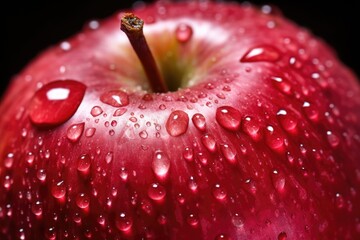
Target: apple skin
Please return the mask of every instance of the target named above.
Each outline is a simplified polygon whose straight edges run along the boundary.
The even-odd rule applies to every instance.
[[[253,6],[230,3],[157,3],[131,10],[145,21],[144,33],[162,73],[173,91],[162,94],[151,93],[140,63],[119,25],[123,11],[101,22],[91,22],[81,33],[43,52],[15,77],[1,102],[0,143],[0,239],[288,239],[355,239],[360,237],[360,123],[360,86],[354,73],[341,63],[334,52],[326,43],[282,16]],[[47,100],[54,91],[58,94],[53,101]]]

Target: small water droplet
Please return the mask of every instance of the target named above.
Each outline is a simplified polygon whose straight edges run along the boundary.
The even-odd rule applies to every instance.
[[[38,201],[35,201],[32,205],[32,209],[31,207],[32,212],[35,216],[40,217],[42,215],[43,211],[43,206],[42,202]]]
[[[100,25],[99,21],[95,20],[91,20],[88,24],[88,26],[91,30],[95,30],[99,28],[100,26]]]
[[[4,166],[9,169],[13,166],[14,160],[14,154],[12,153],[8,153],[5,158],[4,162]]]
[[[286,179],[285,181],[285,176],[277,170],[273,170],[271,175],[272,181],[274,187],[279,193],[283,193],[285,189]]]
[[[241,116],[240,112],[236,109],[232,107],[228,106],[221,106],[223,107],[219,107],[216,111],[216,119],[219,124],[219,125],[228,130],[233,131],[237,131],[239,128],[241,121]]]
[[[123,232],[127,232],[131,229],[133,222],[131,217],[127,214],[123,212],[122,212],[116,216],[116,218],[115,222],[116,226],[119,230]]]
[[[282,109],[277,112],[277,116],[281,125],[283,129],[289,132],[293,132],[296,130],[297,124],[297,119],[286,111],[287,110]]]
[[[220,184],[215,184],[215,186],[213,188],[212,193],[214,197],[218,200],[224,200],[226,198],[227,194],[226,192]]]
[[[192,120],[193,123],[196,128],[201,131],[205,131],[206,127],[206,121],[205,117],[201,114],[199,113],[197,113],[193,115]]]
[[[277,130],[276,130],[271,126],[267,126],[266,129],[265,134],[266,142],[269,147],[274,150],[279,151],[283,150],[284,146],[284,138],[281,133]]]
[[[229,146],[231,145],[225,144],[221,144],[220,147],[222,153],[227,161],[231,163],[235,163],[236,161],[236,151],[231,147]]]
[[[78,158],[77,169],[79,172],[84,173],[88,173],[90,168],[91,163],[91,159],[89,155],[88,154],[84,154],[82,155]]]
[[[201,137],[201,140],[203,144],[206,148],[207,150],[211,152],[215,152],[216,150],[216,143],[215,139],[212,135],[208,134],[205,134],[205,135]]]
[[[66,193],[66,189],[64,181],[61,181],[54,183],[51,189],[51,192],[53,196],[54,197],[58,199],[62,199],[64,198]]]
[[[279,232],[278,239],[279,240],[286,240],[287,239],[287,235],[286,232],[281,232],[280,234]]]
[[[128,177],[128,172],[125,167],[122,167],[120,170],[120,177],[125,183],[127,181]]]
[[[105,157],[105,160],[107,164],[110,164],[112,162],[113,158],[113,152],[108,152]]]
[[[91,112],[90,112],[93,117],[96,117],[103,113],[103,111],[101,107],[99,106],[94,106],[91,110]]]
[[[292,88],[290,84],[286,78],[277,76],[273,76],[275,77],[271,77],[270,79],[274,87],[283,93],[288,95],[292,94]]]
[[[63,51],[67,51],[71,50],[71,46],[72,47],[70,43],[68,41],[64,41],[60,43],[60,47]]]
[[[339,137],[332,133],[331,131],[327,131],[326,133],[328,142],[331,146],[335,148],[336,147],[339,145],[340,141]]]
[[[80,105],[85,94],[86,86],[79,82],[71,80],[65,80],[61,81],[57,81],[51,82],[45,85],[36,92],[32,99],[30,104],[28,108],[30,118],[33,124],[40,127],[52,127],[57,126],[65,122],[73,116]]]
[[[255,118],[248,116],[244,118],[244,119],[242,122],[242,131],[246,133],[246,134],[254,140],[259,140],[261,137],[260,130],[260,126],[258,122]]]
[[[146,139],[148,136],[148,134],[146,130],[144,130],[140,132],[139,135],[142,139]]]
[[[316,107],[309,103],[310,102],[305,101],[303,104],[303,110],[308,119],[312,121],[317,121],[319,117],[319,113]]]
[[[198,187],[198,185],[194,178],[194,177],[191,176],[188,182],[188,186],[189,188],[192,192],[196,192]]]
[[[85,131],[85,136],[87,137],[91,137],[95,134],[96,130],[96,128],[87,128]]]
[[[187,218],[186,219],[187,222],[190,226],[195,227],[198,225],[199,221],[198,217],[194,214],[189,214]]]
[[[194,156],[193,151],[193,149],[189,147],[186,147],[184,150],[183,155],[184,159],[188,161],[192,161],[193,159],[193,154]]]
[[[38,181],[45,182],[46,178],[46,173],[44,169],[40,169],[36,172],[38,173],[36,174],[38,179],[40,180]]]
[[[224,234],[220,234],[216,236],[215,239],[216,240],[231,240],[231,238]]]
[[[166,192],[165,188],[161,185],[157,183],[152,183],[148,190],[148,196],[153,200],[157,201],[161,201],[166,196]]]
[[[114,90],[105,93],[101,95],[100,100],[104,103],[114,107],[120,107],[125,106],[129,104],[129,98],[128,94],[120,90]]]
[[[184,43],[188,42],[191,38],[193,33],[193,31],[192,27],[187,24],[183,23],[178,25],[175,31],[176,38],[180,43]]]
[[[170,167],[170,160],[168,156],[164,153],[161,151],[159,150],[155,152],[154,157],[152,163],[152,169],[155,174],[158,178],[162,179],[166,177],[169,171]]]
[[[120,108],[116,110],[115,111],[113,114],[114,118],[115,117],[121,116],[128,110],[124,108]]]
[[[77,142],[83,134],[84,128],[85,123],[80,123],[78,124],[74,124],[70,126],[67,130],[66,138],[67,137],[71,142]]]
[[[232,224],[237,228],[243,228],[244,226],[244,222],[242,218],[241,219],[240,214],[236,213],[232,216]]]
[[[88,195],[84,193],[79,193],[76,198],[76,204],[79,208],[84,209],[88,208],[90,203],[90,199]]]
[[[275,47],[267,45],[262,46],[256,47],[255,47],[251,49],[247,52],[245,54],[240,60],[242,62],[257,62],[262,61],[273,62],[277,61],[280,57],[280,53],[279,52]]]
[[[189,119],[188,114],[183,111],[179,110],[176,110],[171,113],[166,123],[166,129],[169,134],[170,135],[175,137],[183,134],[187,131]]]

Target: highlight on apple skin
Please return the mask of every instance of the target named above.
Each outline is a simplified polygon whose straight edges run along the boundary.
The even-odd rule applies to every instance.
[[[336,51],[309,30],[294,23],[269,7],[227,2],[217,3],[209,1],[169,3],[159,1],[139,8],[123,10],[105,20],[88,22],[80,33],[44,51],[26,66],[12,81],[1,101],[0,138],[0,239],[224,239],[360,239],[360,84],[354,73],[337,58]],[[125,34],[119,27],[125,15],[132,24],[144,24],[140,32]]]

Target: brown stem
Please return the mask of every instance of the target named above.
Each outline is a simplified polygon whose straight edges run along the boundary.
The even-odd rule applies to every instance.
[[[160,74],[154,58],[146,41],[145,37],[143,33],[143,27],[144,23],[143,20],[131,13],[125,13],[121,20],[121,29],[127,36],[143,67],[151,86],[152,91],[160,93],[167,92],[168,90]]]

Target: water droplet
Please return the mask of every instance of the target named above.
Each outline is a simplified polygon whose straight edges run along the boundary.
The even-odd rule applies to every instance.
[[[46,173],[44,169],[39,169],[37,172],[37,178],[40,180],[38,181],[45,182],[46,178]]]
[[[192,192],[196,192],[198,187],[198,185],[194,178],[194,177],[191,176],[188,182],[188,186],[189,188]]]
[[[219,107],[216,111],[216,119],[219,124],[219,125],[228,130],[233,131],[237,131],[239,128],[241,121],[241,116],[240,112],[236,109],[232,107],[228,106],[221,106],[223,107]]]
[[[101,95],[100,100],[104,103],[110,105],[114,107],[120,107],[125,106],[129,104],[129,98],[128,94],[120,90],[114,90],[105,93]]]
[[[60,181],[58,182],[53,184],[52,189],[51,187],[51,192],[53,196],[54,197],[58,199],[62,199],[64,198],[66,193],[66,189],[64,181]]]
[[[201,140],[203,144],[207,149],[207,150],[211,152],[215,152],[216,150],[216,142],[213,136],[209,134],[204,134],[206,135],[202,136]]]
[[[166,192],[165,188],[161,185],[157,183],[152,183],[148,190],[148,196],[153,200],[157,201],[161,201],[166,196]]]
[[[171,113],[166,123],[166,129],[169,134],[170,135],[175,137],[183,134],[187,131],[189,119],[188,114],[183,111],[179,110],[176,110]]]
[[[228,236],[224,234],[220,234],[216,236],[215,239],[216,240],[230,240],[232,239],[228,237]]]
[[[317,121],[319,116],[319,112],[318,112],[317,108],[308,102],[305,101],[303,104],[303,110],[308,119],[312,121]]]
[[[5,167],[10,169],[13,165],[14,161],[14,154],[12,153],[8,153],[5,158],[4,163],[4,165]]]
[[[115,223],[117,228],[121,231],[123,232],[127,232],[131,229],[133,222],[131,217],[126,214],[126,213],[123,212],[119,214],[116,217]]]
[[[127,180],[128,176],[128,172],[125,167],[122,167],[120,170],[120,177],[125,183]]]
[[[91,137],[95,134],[96,130],[96,128],[87,128],[85,131],[85,136],[87,137]]]
[[[212,193],[214,197],[218,200],[223,200],[225,199],[227,195],[226,191],[222,188],[220,184],[215,184],[215,186],[213,188]]]
[[[99,28],[100,26],[100,25],[99,21],[95,20],[91,20],[88,24],[88,26],[91,30],[95,30]]]
[[[162,151],[159,150],[155,152],[154,157],[152,163],[152,169],[156,176],[161,179],[166,177],[169,171],[170,167],[170,160],[167,155],[162,152]]]
[[[277,129],[275,132],[275,129],[271,126],[267,126],[266,129],[265,134],[266,142],[269,147],[274,150],[279,151],[283,150],[284,144],[284,138]]]
[[[66,80],[62,81],[57,81],[51,82],[45,85],[40,89],[36,92],[32,99],[28,109],[30,118],[33,124],[40,127],[51,127],[59,125],[65,122],[73,116],[77,110],[81,103],[85,93],[86,87],[85,85],[79,82],[71,80]]]
[[[115,117],[121,116],[128,110],[124,108],[120,108],[116,110],[115,111],[113,114],[114,118]]]
[[[277,61],[280,57],[280,53],[279,52],[275,47],[267,45],[265,45],[263,46],[255,47],[251,49],[247,52],[245,54],[241,59],[240,61],[243,62],[257,62],[262,61],[273,62]]]
[[[271,77],[270,79],[275,88],[282,92],[283,93],[289,95],[292,93],[292,88],[290,84],[287,79],[283,78],[285,77],[273,76],[275,77]]]
[[[113,158],[113,152],[108,152],[105,157],[105,160],[107,164],[110,164],[112,162]]]
[[[329,143],[332,147],[337,147],[339,144],[340,143],[340,139],[334,134],[331,131],[327,131],[327,133],[326,131],[327,139]]]
[[[197,113],[193,115],[192,120],[193,123],[196,128],[201,131],[205,131],[206,127],[206,121],[205,117],[201,114],[199,113]]]
[[[183,23],[178,25],[175,31],[176,38],[180,43],[184,43],[188,42],[191,38],[192,37],[193,31],[192,27],[186,24]]]
[[[64,41],[60,43],[60,47],[63,51],[67,51],[71,50],[71,46],[72,47],[70,43],[68,41]]]
[[[227,144],[221,144],[220,147],[220,149],[223,155],[227,161],[231,163],[235,163],[236,161],[236,151],[231,147]]]
[[[84,193],[79,193],[76,198],[76,204],[79,208],[84,209],[88,208],[90,203],[90,199],[88,195]]]
[[[276,190],[280,193],[284,192],[285,188],[285,182],[286,184],[285,176],[277,170],[273,170],[271,176],[273,185]]]
[[[77,169],[79,172],[84,173],[88,173],[90,168],[91,163],[91,159],[89,155],[88,154],[84,154],[82,155],[78,158]]]
[[[83,134],[84,128],[85,123],[80,123],[78,124],[74,124],[70,126],[67,130],[66,138],[67,137],[71,142],[77,142]]]
[[[286,232],[281,232],[280,234],[279,232],[278,239],[279,240],[286,240],[287,239],[287,235]]]
[[[144,130],[140,132],[139,135],[142,139],[146,139],[148,136],[148,134],[146,130]]]
[[[193,149],[189,147],[186,147],[184,150],[183,155],[184,159],[188,161],[192,161],[193,159]]]
[[[260,126],[257,120],[252,117],[248,116],[244,118],[244,119],[242,122],[242,131],[244,132],[250,137],[254,140],[259,140],[261,137],[260,130]]]
[[[198,217],[194,214],[189,214],[186,220],[187,222],[190,226],[195,227],[198,225],[199,221]]]
[[[103,113],[103,111],[101,107],[99,106],[94,106],[91,110],[91,112],[90,112],[93,117],[96,117]]]
[[[28,152],[25,157],[25,161],[31,166],[34,162],[35,158],[35,156],[32,152]]]
[[[293,116],[290,114],[288,114],[286,110],[282,109],[277,112],[277,116],[281,125],[283,128],[285,130],[289,132],[293,132],[296,130],[297,124],[297,119]]]
[[[237,228],[243,228],[244,226],[244,222],[243,220],[238,213],[235,213],[232,217],[232,221],[233,225]]]
[[[40,217],[42,215],[43,209],[43,204],[39,201],[35,201],[32,205],[32,209],[31,207],[32,212],[35,216]]]

